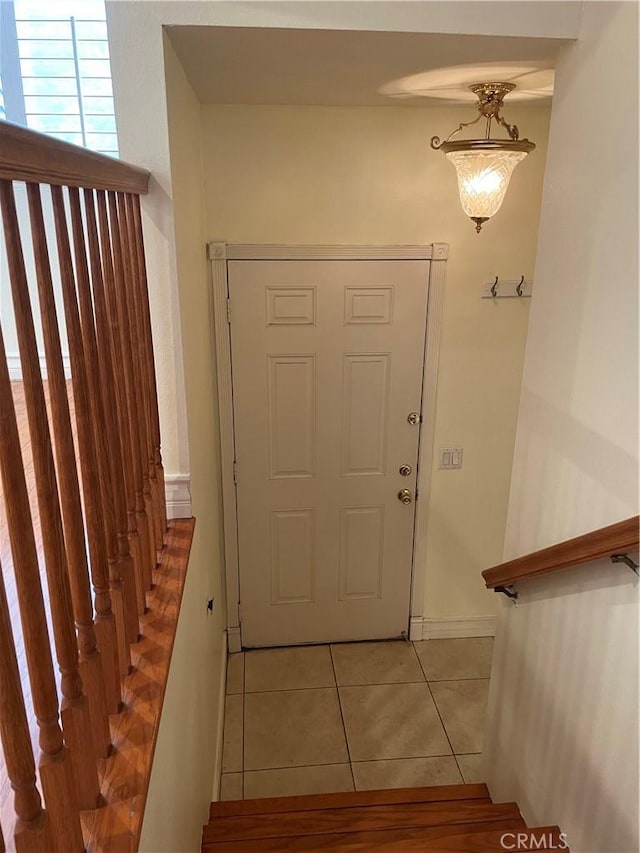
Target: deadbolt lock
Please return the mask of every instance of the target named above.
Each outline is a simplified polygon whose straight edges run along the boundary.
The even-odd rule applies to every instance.
[[[403,489],[398,492],[398,499],[404,504],[408,504],[412,503],[413,498],[412,493],[409,489]]]
[[[420,423],[421,419],[420,413],[416,412],[410,412],[407,417],[408,424],[416,425]]]
[[[412,472],[412,468],[410,465],[404,464],[402,465],[401,465],[399,469],[399,473],[403,476],[409,476]]]

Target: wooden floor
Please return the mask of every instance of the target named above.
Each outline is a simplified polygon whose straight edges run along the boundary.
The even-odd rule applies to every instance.
[[[172,520],[169,524],[162,561],[155,571],[153,588],[147,595],[147,611],[140,621],[141,639],[131,647],[132,668],[123,685],[123,711],[110,719],[113,750],[109,757],[98,765],[103,803],[101,808],[81,814],[83,833],[88,853],[133,853],[138,850],[140,835],[154,752],[184,586],[195,522],[193,518]]]
[[[111,719],[112,755],[98,764],[103,804],[98,810],[82,813],[82,825],[87,849],[93,853],[136,850],[142,816],[179,611],[194,525],[193,519],[171,521],[162,562],[154,572],[154,585],[147,597],[147,612],[140,622],[141,638],[131,649],[132,669],[123,686],[123,711]],[[0,558],[31,730],[34,753],[38,755],[36,726],[31,701],[5,508],[5,498],[0,481]],[[43,593],[48,603],[47,583],[43,560],[33,464],[22,382],[13,382],[12,387],[21,440],[23,458],[40,562]],[[0,821],[7,850],[14,852],[13,833],[14,817],[13,796],[0,748]],[[68,391],[74,431],[73,402],[70,382]],[[52,637],[50,614],[48,614],[50,636]]]

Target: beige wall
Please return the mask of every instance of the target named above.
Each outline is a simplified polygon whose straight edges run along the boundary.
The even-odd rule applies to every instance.
[[[183,331],[191,335],[194,315],[182,298],[182,289],[192,284],[182,281],[183,262],[176,251],[177,234],[174,228],[174,194],[169,145],[168,88],[185,95],[183,117],[190,116],[189,128],[194,124],[194,103],[177,68],[166,82],[162,25],[191,24],[227,26],[266,26],[502,34],[564,38],[574,36],[579,15],[579,3],[408,3],[388,2],[358,3],[257,2],[227,3],[180,0],[144,3],[137,0],[106,0],[117,124],[122,158],[148,168],[152,174],[149,196],[142,200],[155,348],[165,468],[168,477],[195,472],[201,466],[215,477],[217,438],[214,428],[204,443],[204,429],[190,447],[192,424],[187,423],[187,385],[185,381],[186,352],[183,359]],[[199,517],[198,536],[207,536],[208,552],[196,542],[178,635],[143,829],[143,850],[199,851],[199,832],[210,790],[211,757],[207,739],[215,733],[215,697],[219,676],[219,622],[202,622],[202,593],[210,573],[217,574],[219,504],[204,476],[193,479],[194,510]],[[481,279],[496,272],[490,254],[500,243],[486,231],[484,268],[473,269],[474,300]],[[205,396],[212,391],[206,380],[213,362],[205,363],[206,347],[196,347],[199,356],[188,362],[193,376],[205,371]],[[411,161],[427,162],[429,133],[414,141]],[[448,239],[446,233],[424,233],[418,225],[418,240]],[[485,310],[485,315],[494,322],[515,309]],[[201,402],[206,424],[214,426],[206,398]],[[197,272],[196,305],[202,305],[201,272]],[[203,315],[195,317],[195,336],[201,341]],[[504,274],[521,275],[519,259]],[[198,400],[189,400],[189,419],[197,412]],[[204,239],[219,235],[206,225]],[[201,499],[207,488],[213,501],[209,505]],[[451,204],[452,171],[446,197]],[[465,232],[475,252],[474,234]],[[530,224],[535,227],[536,215],[529,210]],[[499,373],[503,361],[493,359]],[[514,323],[525,325],[517,312]],[[204,736],[200,750],[196,751],[199,736]],[[173,151],[174,170],[179,159]],[[191,320],[184,323],[183,311]]]
[[[638,5],[630,3],[587,3],[579,42],[563,50],[558,62],[536,265],[536,283],[526,355],[504,555],[510,558],[635,515],[638,508]],[[519,586],[519,607],[505,607],[496,641],[486,742],[489,782],[494,799],[517,800],[530,824],[561,824],[575,853],[638,850],[638,581],[629,568],[604,561]],[[593,133],[592,114],[595,103],[604,133]]]
[[[501,0],[450,2],[400,2],[393,0],[345,3],[326,0],[310,3],[305,0],[225,2],[210,0],[106,0],[106,7],[119,145],[122,158],[148,168],[152,174],[149,196],[143,200],[146,250],[148,257],[152,319],[156,342],[156,359],[165,469],[169,476],[189,474],[189,451],[183,376],[182,345],[177,286],[163,52],[162,27],[170,25],[239,26],[477,34],[559,38],[574,38],[579,23],[580,3],[566,0],[505,3]]]
[[[385,244],[445,242],[450,243],[439,379],[435,446],[464,446],[464,465],[461,471],[441,471],[434,469],[431,496],[424,614],[425,618],[462,618],[493,614],[494,597],[483,589],[480,571],[501,558],[529,300],[481,300],[481,285],[498,274],[505,279],[532,277],[549,111],[547,107],[511,107],[507,114],[539,147],[517,170],[502,210],[479,236],[460,208],[454,170],[441,153],[429,149],[431,135],[445,135],[471,114],[461,108],[347,108],[207,106],[203,108],[203,145],[208,237],[234,242]]]
[[[218,433],[211,334],[208,278],[204,231],[199,106],[168,40],[164,42],[176,253],[183,346],[189,446],[191,458],[198,461],[191,469],[192,508],[197,522],[151,780],[140,850],[152,852],[198,850],[201,828],[206,821],[212,788],[220,709],[220,679],[223,668],[225,614],[218,445],[214,438]],[[207,614],[207,599],[214,598],[214,615]]]

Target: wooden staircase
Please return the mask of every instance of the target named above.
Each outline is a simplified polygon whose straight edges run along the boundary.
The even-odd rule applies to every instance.
[[[212,803],[209,824],[204,827],[202,853],[317,850],[354,851],[446,851],[450,853],[480,853],[512,851],[568,850],[557,826],[528,829],[515,803],[493,803],[484,783],[404,789],[315,795]]]

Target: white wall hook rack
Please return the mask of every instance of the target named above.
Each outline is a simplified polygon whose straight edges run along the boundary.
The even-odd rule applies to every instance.
[[[503,280],[496,276],[494,281],[485,283],[482,287],[481,293],[481,297],[494,299],[501,298],[520,298],[531,297],[533,288],[533,280],[525,280],[524,275],[520,279],[510,280]]]

